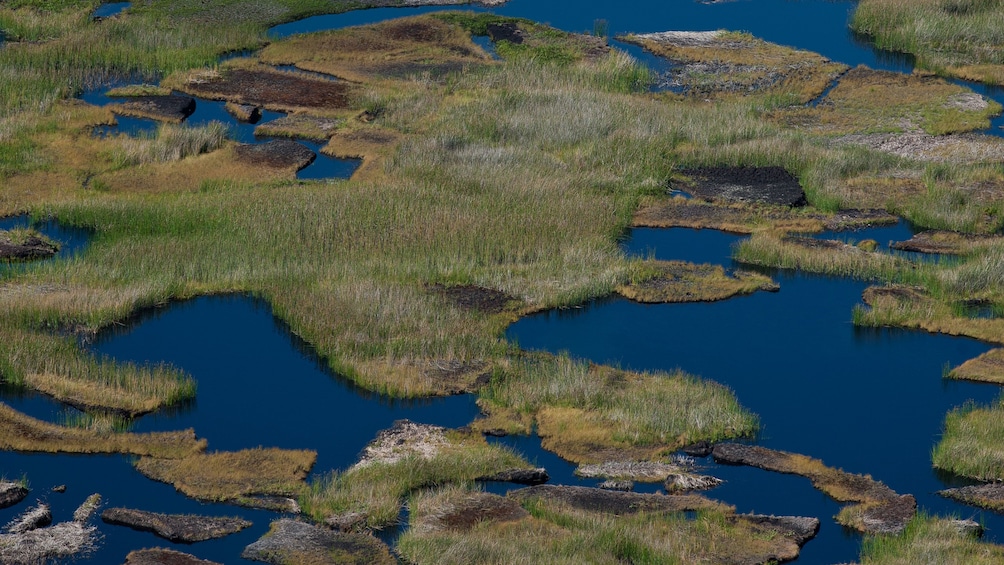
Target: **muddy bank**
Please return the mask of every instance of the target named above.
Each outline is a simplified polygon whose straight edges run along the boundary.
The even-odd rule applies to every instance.
[[[19,503],[27,497],[29,490],[20,482],[5,481],[0,484],[0,509],[10,507]]]
[[[509,310],[518,310],[523,304],[519,298],[498,290],[474,285],[454,285],[450,286],[439,284],[432,284],[427,287],[429,291],[446,299],[455,305],[463,309],[472,310],[489,314],[496,314]]]
[[[931,230],[916,234],[909,240],[894,243],[891,247],[898,250],[930,254],[940,254],[963,255],[981,247],[1004,241],[1004,238],[992,236],[985,236],[955,232]]]
[[[838,501],[858,503],[842,509],[836,520],[842,524],[867,533],[900,533],[916,513],[916,501],[912,495],[900,495],[882,483],[866,475],[858,475],[825,466],[821,461],[802,455],[778,451],[758,446],[728,443],[715,445],[712,455],[716,462],[734,465],[747,465],[771,471],[803,476],[811,480],[814,486]]]
[[[283,112],[293,112],[304,109],[321,110],[343,110],[349,108],[354,87],[345,82],[314,79],[301,73],[281,72],[265,66],[246,68],[226,68],[219,70],[196,71],[185,77],[177,77],[173,86],[187,93],[198,97],[260,107]]]
[[[486,523],[500,523],[517,521],[531,516],[515,499],[482,492],[470,492],[461,496],[449,498],[433,512],[423,515],[419,519],[411,521],[411,527],[422,533],[449,530],[463,532]]]
[[[249,521],[238,518],[215,517],[192,515],[171,515],[126,508],[111,508],[102,512],[101,518],[105,523],[130,527],[137,530],[151,532],[172,542],[190,543],[223,537],[240,531],[252,525]]]
[[[633,227],[714,229],[731,233],[746,234],[768,229],[804,233],[813,233],[825,230],[838,231],[894,224],[900,221],[898,217],[880,209],[848,209],[829,214],[814,212],[808,209],[793,209],[787,206],[775,206],[751,203],[743,204],[710,203],[699,200],[676,197],[671,199],[641,205],[631,221]]]
[[[189,554],[173,550],[161,548],[153,548],[133,551],[128,554],[124,565],[222,565],[218,563],[201,559]]]
[[[53,257],[59,250],[59,245],[45,237],[30,230],[25,232],[20,231],[8,232],[0,231],[0,262],[28,261]]]
[[[953,369],[948,374],[949,378],[1000,384],[1004,384],[1004,349],[998,348],[972,359]]]
[[[302,144],[287,140],[276,140],[264,143],[251,145],[247,144],[238,145],[235,150],[238,161],[251,166],[263,166],[278,169],[289,169],[300,170],[312,163],[316,157],[315,153]]]
[[[942,490],[937,493],[941,495],[963,503],[989,509],[998,512],[1004,512],[1004,483],[990,483],[984,484],[953,488]]]

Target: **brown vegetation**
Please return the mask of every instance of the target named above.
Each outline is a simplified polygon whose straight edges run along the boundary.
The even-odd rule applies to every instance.
[[[617,287],[616,291],[630,300],[645,303],[706,302],[722,300],[743,294],[750,294],[759,290],[776,292],[780,287],[767,276],[747,271],[737,271],[728,276],[721,266],[708,264],[700,265],[679,261],[646,261],[639,267],[638,280]]]

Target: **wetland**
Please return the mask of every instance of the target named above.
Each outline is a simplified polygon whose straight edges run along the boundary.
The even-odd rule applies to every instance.
[[[28,498],[1,511],[0,556],[13,563],[74,559],[93,563],[384,562],[854,562],[996,562],[1004,524],[994,483],[1004,479],[998,362],[1004,299],[1001,95],[992,84],[997,55],[988,52],[935,53],[938,37],[895,42],[899,32],[873,23],[876,0],[849,2],[757,0],[717,3],[507,2],[457,7],[287,0],[119,3],[16,0],[0,10],[0,252],[0,473]],[[936,13],[924,2],[897,22],[935,18],[946,35],[971,12],[995,17],[979,2],[960,0]]]

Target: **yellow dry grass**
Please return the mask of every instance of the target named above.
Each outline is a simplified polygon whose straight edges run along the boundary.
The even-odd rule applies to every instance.
[[[1004,384],[1004,349],[998,348],[985,353],[974,359],[969,360],[949,372],[947,377],[955,379]]]
[[[274,448],[258,448],[232,452],[219,452],[198,454],[179,459],[168,459],[145,457],[136,462],[136,468],[143,474],[155,480],[172,484],[181,492],[196,499],[214,501],[236,501],[256,495],[297,496],[305,487],[305,480],[316,459],[316,452],[305,450],[286,450]]]
[[[259,54],[263,62],[275,65],[293,65],[306,70],[324,73],[354,82],[367,82],[382,78],[404,78],[425,73],[459,69],[466,65],[491,63],[491,59],[471,41],[469,36],[461,29],[429,16],[418,16],[368,26],[294,37],[268,46]]]
[[[204,450],[207,442],[203,439],[196,439],[194,431],[190,429],[176,432],[155,432],[142,434],[109,432],[105,433],[87,429],[64,427],[37,420],[15,410],[6,404],[0,403],[0,449],[35,452],[92,453],[121,453],[162,458],[166,461],[175,458],[189,457]]]

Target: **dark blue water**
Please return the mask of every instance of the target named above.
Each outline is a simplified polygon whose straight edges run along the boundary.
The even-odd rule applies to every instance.
[[[98,19],[111,17],[119,14],[129,7],[130,7],[131,2],[116,2],[114,3],[106,3],[99,6],[92,14],[92,18]]]
[[[743,405],[761,416],[762,430],[757,443],[771,448],[807,454],[850,472],[869,473],[901,493],[915,494],[921,506],[935,513],[978,514],[988,523],[990,540],[1004,535],[1004,519],[944,500],[932,493],[946,486],[931,469],[930,452],[937,441],[946,412],[970,399],[987,404],[999,395],[999,387],[943,380],[942,371],[991,349],[989,345],[967,339],[889,329],[862,329],[851,325],[851,312],[867,283],[781,271],[773,274],[782,287],[779,293],[761,293],[710,304],[642,305],[622,299],[601,300],[584,308],[552,311],[515,322],[506,335],[525,348],[568,352],[573,356],[638,370],[684,370],[732,387]],[[807,480],[796,477],[770,477],[767,472],[711,465],[710,474],[721,474],[729,482],[709,494],[746,511],[818,516],[825,524],[819,537],[808,544],[800,564],[856,560],[861,540],[828,520],[839,507],[811,489]],[[705,230],[645,230],[636,230],[626,245],[628,253],[675,259],[728,264],[731,246],[742,237]],[[884,234],[880,228],[863,232],[876,240]],[[900,227],[888,228],[890,238],[901,238]]]
[[[91,347],[94,352],[140,363],[167,361],[191,374],[198,382],[197,401],[184,409],[142,417],[131,429],[138,432],[192,428],[209,442],[209,450],[235,450],[260,446],[317,450],[316,475],[354,464],[362,447],[400,418],[452,427],[468,425],[479,412],[471,395],[413,401],[397,401],[361,391],[326,368],[310,347],[291,334],[262,301],[242,296],[204,297],[145,312],[114,330],[101,333]],[[102,492],[108,506],[130,506],[152,511],[244,516],[256,523],[254,530],[220,540],[175,548],[223,563],[235,563],[242,548],[265,532],[275,514],[224,505],[196,503],[174,492],[173,487],[150,481],[132,470],[127,456],[88,457],[0,452],[0,471],[9,478],[27,474],[35,496],[58,484],[68,484],[68,493],[48,495],[58,519],[65,519],[88,493]],[[168,541],[121,527],[101,525],[106,538],[103,547],[89,562],[121,563],[129,550],[156,545],[171,546]],[[9,395],[5,400],[14,407],[39,418],[59,422],[66,412],[59,404],[37,395]],[[7,522],[23,505],[0,512],[0,522]]]
[[[285,113],[263,110],[260,119],[254,123],[247,123],[236,119],[225,109],[225,102],[196,98],[196,107],[194,112],[185,120],[185,124],[192,127],[203,127],[214,121],[225,124],[229,129],[229,138],[239,142],[252,144],[265,142],[275,138],[265,137],[255,137],[254,132],[257,125],[283,117]],[[349,178],[361,164],[361,160],[336,158],[320,153],[323,144],[307,140],[296,140],[315,152],[316,158],[312,163],[297,172],[297,178],[306,180],[311,179],[340,179]],[[132,136],[153,136],[160,126],[157,120],[116,115],[117,126],[101,126],[95,129],[95,134],[102,136],[120,134]],[[134,83],[127,80],[120,80],[110,84],[106,83],[84,91],[79,98],[98,107],[120,102],[127,99],[106,96],[110,88]]]

